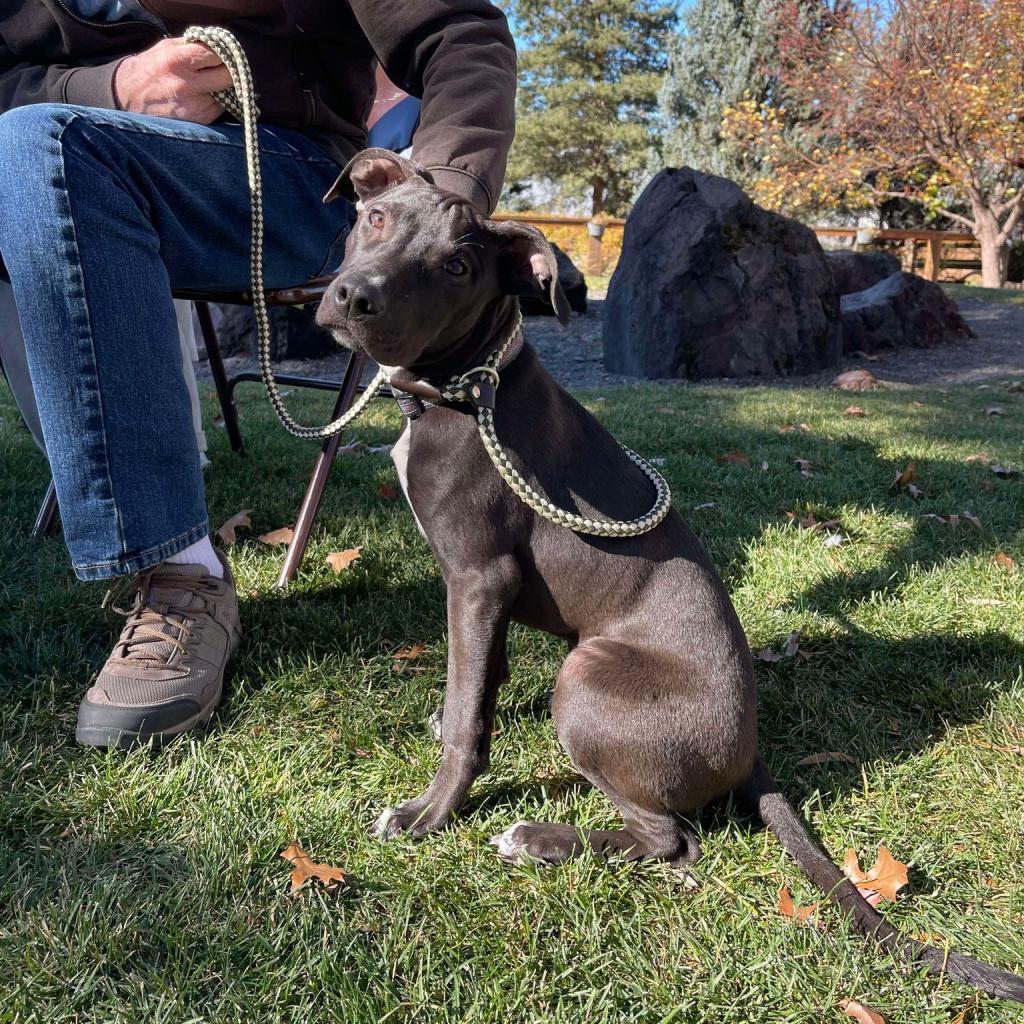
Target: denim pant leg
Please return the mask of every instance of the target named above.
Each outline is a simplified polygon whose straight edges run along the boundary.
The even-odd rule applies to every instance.
[[[141,571],[205,536],[208,531],[202,478],[178,343],[171,289],[238,290],[249,284],[249,196],[240,126],[223,122],[212,126],[68,105],[42,104],[17,108],[0,116],[0,250],[15,292],[67,544],[76,573],[85,580]],[[291,285],[328,271],[339,264],[353,211],[347,203],[321,203],[339,168],[315,142],[292,130],[260,128],[265,208],[265,281],[269,287]]]

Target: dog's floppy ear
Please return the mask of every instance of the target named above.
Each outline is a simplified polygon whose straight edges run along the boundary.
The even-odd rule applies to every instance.
[[[349,162],[323,198],[325,204],[339,197],[363,201],[374,198],[386,190],[415,177],[419,177],[432,184],[434,180],[425,168],[389,150],[378,148],[370,148],[359,153]]]
[[[488,221],[486,227],[499,244],[499,273],[507,293],[521,296],[547,293],[548,298],[561,325],[566,327],[570,317],[570,308],[559,282],[557,263],[553,250],[542,233],[533,227],[513,221],[499,222]]]

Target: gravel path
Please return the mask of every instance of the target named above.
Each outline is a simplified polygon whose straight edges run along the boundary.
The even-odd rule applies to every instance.
[[[906,385],[943,386],[960,383],[977,383],[1024,377],[1024,306],[971,300],[960,302],[961,313],[979,335],[975,341],[929,349],[906,349],[880,354],[869,362],[855,356],[844,358],[843,369],[868,367],[875,376],[885,381]],[[607,373],[603,368],[601,338],[604,300],[594,299],[585,315],[574,315],[568,328],[563,331],[552,317],[528,317],[525,321],[526,338],[537,350],[547,369],[568,389],[605,388],[639,381],[635,378]],[[278,372],[295,372],[338,379],[346,356],[341,353],[321,359],[275,363]],[[781,378],[769,382],[781,387],[829,385],[836,373],[830,371],[809,376]],[[225,360],[229,375],[244,369],[255,369],[255,361],[241,356]],[[731,386],[749,386],[767,383],[759,377],[739,380],[724,379],[714,382]]]

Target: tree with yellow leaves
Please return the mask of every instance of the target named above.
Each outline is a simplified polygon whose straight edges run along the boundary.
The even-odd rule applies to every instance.
[[[796,104],[801,115],[794,131],[792,112],[747,100],[726,111],[722,131],[730,139],[756,148],[766,170],[751,187],[756,199],[766,205],[791,211],[826,207],[867,208],[893,198],[913,200],[969,230],[981,245],[983,285],[999,288],[1005,280],[1009,240],[1024,215],[1024,0],[862,0],[837,9],[829,31],[810,34],[801,28],[798,4],[784,0],[779,9],[788,27],[779,48],[787,102]]]

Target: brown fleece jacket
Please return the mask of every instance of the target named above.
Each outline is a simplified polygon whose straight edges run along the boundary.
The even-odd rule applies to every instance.
[[[469,198],[485,212],[495,208],[514,131],[515,51],[504,15],[493,4],[475,0],[141,0],[144,7],[162,22],[162,27],[137,18],[105,22],[77,15],[75,0],[1,0],[0,5],[0,111],[31,103],[52,102],[116,108],[112,77],[121,59],[150,47],[165,36],[178,36],[190,25],[227,25],[238,37],[252,66],[263,121],[320,135],[341,165],[366,145],[366,119],[374,97],[374,67],[378,59],[391,80],[422,101],[420,123],[413,141],[416,160],[430,169],[439,185]]]

